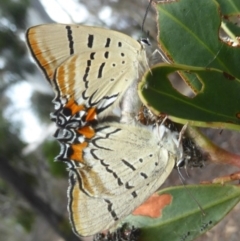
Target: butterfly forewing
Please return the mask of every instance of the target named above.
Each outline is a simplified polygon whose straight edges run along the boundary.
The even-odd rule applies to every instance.
[[[96,111],[99,116],[103,116],[110,112],[112,106],[118,102],[125,91],[139,76],[144,71],[148,69],[148,65],[144,47],[137,41],[126,35],[115,31],[94,27],[78,25],[50,24],[46,25],[41,25],[30,28],[27,32],[27,42],[32,54],[39,66],[43,71],[55,90],[57,95],[55,101],[62,102],[60,108],[64,108],[67,103],[74,100],[79,105],[83,105],[88,108],[92,107],[96,107]]]
[[[55,77],[57,86],[62,91],[58,92],[61,97],[74,98],[77,103],[84,103],[87,107],[96,106],[98,107],[98,111],[101,112],[101,109],[112,103],[123,94],[136,77],[136,70],[138,63],[128,59],[117,56],[121,53],[111,52],[108,55],[108,59],[103,58],[105,51],[102,50],[95,53],[94,59],[91,59],[91,53],[82,55],[74,55],[70,57],[62,64],[57,68]]]

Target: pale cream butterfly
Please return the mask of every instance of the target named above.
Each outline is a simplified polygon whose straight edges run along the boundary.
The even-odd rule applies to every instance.
[[[88,236],[113,226],[116,221],[120,220],[129,214],[155,191],[165,180],[175,164],[182,157],[182,148],[178,143],[176,135],[163,126],[155,127],[151,130],[149,128],[137,125],[126,125],[113,122],[109,123],[104,122],[91,127],[92,121],[107,116],[112,109],[120,100],[126,90],[148,67],[144,45],[121,33],[105,29],[87,26],[54,24],[32,27],[27,32],[27,38],[29,47],[35,59],[45,74],[56,93],[54,101],[56,105],[56,111],[51,118],[61,127],[54,135],[60,141],[62,148],[58,159],[67,162],[70,170],[69,207],[70,218],[75,232],[80,235]],[[141,43],[148,44],[147,40]]]
[[[104,122],[92,127],[86,126],[79,129],[59,129],[55,136],[61,143],[61,152],[57,159],[68,163],[70,174],[68,195],[69,199],[68,208],[73,229],[76,234],[83,236],[87,236],[92,235],[115,226],[116,222],[120,221],[128,215],[158,189],[168,176],[177,162],[182,158],[182,147],[177,138],[178,134],[171,131],[163,125],[151,127],[143,126],[138,124],[130,125],[114,122]]]
[[[150,45],[146,38],[141,41],[137,41],[130,37],[122,33],[102,28],[89,26],[77,25],[53,24],[47,24],[29,28],[26,34],[27,43],[32,54],[38,65],[43,71],[46,77],[52,86],[56,94],[54,101],[56,110],[52,115],[52,120],[56,122],[59,127],[76,127],[83,126],[88,122],[107,116],[113,108],[120,100],[127,88],[145,72],[149,68],[146,55],[145,45]]]

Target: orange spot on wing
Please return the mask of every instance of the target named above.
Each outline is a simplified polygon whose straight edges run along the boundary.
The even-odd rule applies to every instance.
[[[69,94],[68,88],[66,88],[66,84],[65,75],[66,77],[65,66],[63,65],[62,64],[59,68],[58,66],[56,80],[57,86],[59,89],[61,96],[67,96],[65,95]]]
[[[89,126],[85,126],[76,131],[80,134],[83,135],[87,138],[91,139],[95,134],[95,132],[93,128]]]
[[[97,115],[95,106],[94,108],[90,108],[87,113],[86,117],[86,121],[90,121],[95,120]]]
[[[83,156],[83,152],[84,148],[86,148],[88,144],[87,142],[84,142],[82,143],[71,145],[71,150],[72,152],[69,158],[72,160],[76,161],[81,162],[83,163],[84,161]]]
[[[72,115],[74,115],[80,111],[85,109],[84,105],[80,105],[76,104],[77,103],[73,100],[75,99],[70,99],[64,107],[65,108],[67,108],[71,110]]]
[[[76,76],[76,71],[77,67],[76,65],[76,61],[78,57],[77,55],[73,56],[72,56],[69,62],[68,60],[66,64],[65,64],[68,71],[67,72],[67,80],[70,84],[70,82],[74,83],[72,85],[73,87],[76,81],[77,83]]]
[[[168,194],[164,194],[159,196],[158,194],[153,194],[152,196],[147,199],[144,203],[133,211],[132,215],[147,216],[153,218],[157,218],[161,216],[162,214],[162,210],[163,210],[165,206],[169,205],[172,201],[172,196]]]
[[[51,81],[52,81],[54,70],[51,66],[48,60],[45,58],[38,41],[37,38],[36,33],[34,29],[30,29],[28,33],[28,38],[31,49],[35,57],[38,61],[41,66],[46,72],[46,73]],[[52,61],[53,63],[55,59],[55,58],[51,56],[49,56]],[[46,53],[48,49],[46,49],[45,51]]]
[[[74,56],[70,61],[62,63],[58,68],[57,71],[56,79],[57,85],[60,91],[61,95],[67,97],[67,98],[71,98],[74,97],[75,93],[74,87],[75,83],[75,73],[74,64],[76,60],[77,56]]]
[[[79,201],[79,200],[82,196],[82,193],[84,197],[84,195],[79,188],[79,184],[77,180],[75,180],[74,183],[71,183],[70,193],[69,198],[70,199],[69,206],[70,217],[72,221],[73,226],[74,224],[75,229],[80,228],[81,230],[81,214],[78,209]]]

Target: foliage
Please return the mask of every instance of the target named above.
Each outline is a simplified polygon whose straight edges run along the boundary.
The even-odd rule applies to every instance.
[[[151,109],[154,114],[166,116],[173,121],[184,124],[188,124],[188,134],[207,157],[209,161],[218,162],[240,166],[240,157],[226,151],[215,145],[194,126],[240,130],[240,101],[239,97],[240,83],[240,73],[239,64],[240,58],[239,45],[239,19],[240,5],[238,0],[225,1],[205,0],[198,1],[182,0],[155,4],[158,17],[158,42],[167,59],[168,63],[156,65],[147,73],[143,76],[138,89],[139,95],[144,104]],[[156,219],[151,219],[144,217],[132,217],[129,222],[136,227],[142,227],[143,232],[139,240],[154,240],[161,235],[161,240],[191,240],[203,233],[222,219],[239,201],[239,187],[231,186],[200,186],[192,189],[193,195],[206,213],[197,215],[207,222],[202,230],[199,220],[196,224],[197,217],[192,217],[193,213],[187,200],[181,200],[187,195],[180,191],[174,200],[167,204],[172,207],[159,207],[158,211],[163,213]],[[173,83],[173,73],[178,73],[181,78],[174,82],[184,81],[190,89],[190,93],[184,95]],[[225,191],[229,188],[237,191],[234,200],[225,200],[233,191]],[[173,198],[178,188],[165,191]],[[210,202],[222,203],[226,204],[225,208],[216,207]],[[222,178],[222,182],[232,180],[230,176]],[[178,211],[183,220],[177,218]],[[175,212],[170,214],[167,210]],[[151,205],[151,209],[157,204]],[[172,232],[173,228],[178,232]],[[236,173],[235,177],[240,178]],[[222,26],[222,32],[219,31]]]

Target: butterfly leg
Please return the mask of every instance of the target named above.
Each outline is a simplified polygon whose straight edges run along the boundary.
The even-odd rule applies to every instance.
[[[161,50],[157,49],[155,49],[151,55],[149,59],[149,61],[154,63],[155,62],[154,58],[156,55],[156,54],[160,55],[161,58],[163,62],[171,64],[170,63],[172,62],[168,59],[167,58]]]

